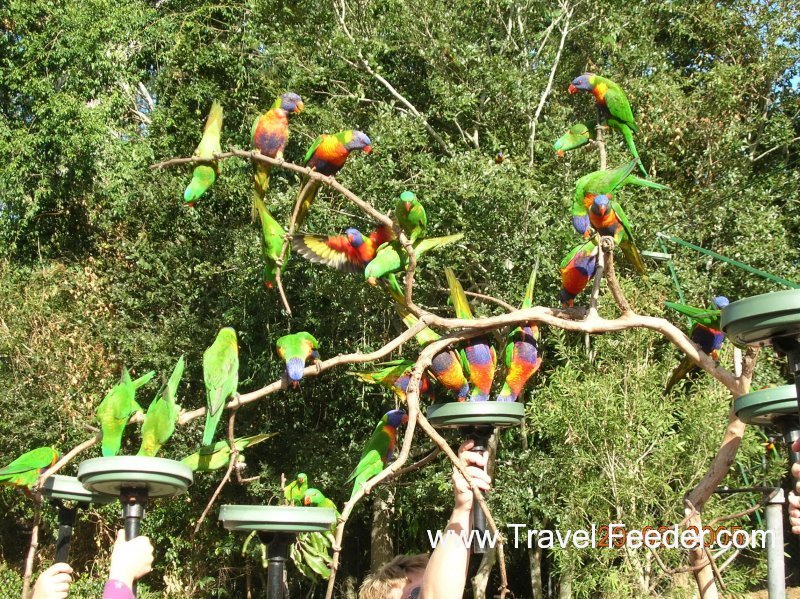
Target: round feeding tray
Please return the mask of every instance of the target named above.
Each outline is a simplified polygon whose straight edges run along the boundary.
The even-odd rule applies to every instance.
[[[743,395],[737,398],[734,403],[734,411],[741,420],[747,424],[764,425],[771,425],[783,418],[797,416],[797,393],[794,385],[785,385],[760,390]]]
[[[220,511],[219,519],[227,530],[236,531],[257,531],[298,533],[305,532],[323,532],[329,530],[336,519],[335,510],[328,508],[284,506],[232,505],[222,505]]]
[[[184,493],[193,481],[193,474],[189,467],[180,462],[163,458],[134,456],[117,456],[89,459],[80,464],[77,477],[83,486],[90,491],[119,497],[122,488],[146,490],[149,497],[160,497]]]
[[[512,427],[520,425],[524,416],[524,404],[517,402],[505,402],[487,401],[485,402],[457,402],[434,404],[427,409],[427,417],[433,426],[440,428],[458,428],[474,426]]]
[[[796,289],[764,294],[740,300],[730,304],[722,310],[721,323],[723,331],[731,338],[734,343],[748,345],[768,345],[775,337],[791,337],[800,338],[800,289]]]
[[[111,496],[91,492],[86,489],[76,477],[66,476],[56,474],[47,478],[42,489],[42,493],[50,499],[66,501],[73,501],[83,503],[106,504],[113,502],[117,499]]]

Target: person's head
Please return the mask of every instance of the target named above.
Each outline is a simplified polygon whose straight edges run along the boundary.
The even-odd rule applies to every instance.
[[[389,562],[380,567],[377,571],[370,573],[361,585],[359,592],[359,599],[409,599],[415,589],[421,587],[423,575],[429,559],[429,554],[408,555],[397,556]]]

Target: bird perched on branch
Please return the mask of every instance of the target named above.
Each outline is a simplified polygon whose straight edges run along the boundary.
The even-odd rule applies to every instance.
[[[427,232],[427,216],[424,207],[413,192],[409,191],[404,191],[395,204],[395,216],[398,223],[412,243],[426,236]]]
[[[396,444],[397,430],[401,425],[407,423],[408,417],[404,410],[391,410],[384,415],[377,425],[374,431],[361,455],[360,461],[345,483],[355,482],[350,499],[359,491],[362,485],[381,472],[391,458]]]
[[[597,265],[597,257],[599,249],[593,238],[574,247],[561,262],[560,269],[562,287],[559,296],[563,308],[574,307],[574,298],[583,291],[590,280],[594,277]]]
[[[284,494],[287,505],[299,506],[303,504],[305,494],[308,487],[308,478],[306,473],[298,473],[295,479],[285,487]]]
[[[292,239],[292,246],[295,252],[311,262],[325,265],[344,272],[363,274],[366,267],[376,256],[377,248],[395,237],[392,228],[382,224],[366,238],[358,229],[352,228],[346,229],[344,235],[330,236],[328,237],[308,234],[300,235],[294,235]]]
[[[182,459],[181,462],[189,467],[194,471],[212,471],[223,467],[229,464],[231,452],[228,440],[223,440],[202,448],[198,451]],[[256,444],[276,435],[276,433],[269,433],[234,439],[234,446],[238,452],[243,452],[248,447]],[[239,457],[240,461],[244,458],[240,453]]]
[[[690,339],[714,360],[718,361],[718,351],[724,343],[725,336],[720,326],[721,312],[729,303],[728,297],[720,296],[712,298],[712,307],[708,309],[698,308],[681,303],[665,302],[666,306],[679,312],[689,317],[693,323],[690,333]],[[685,356],[671,374],[664,391],[666,395],[683,378],[690,377],[700,369],[689,356]]]
[[[574,79],[568,89],[569,93],[573,94],[579,91],[589,92],[593,95],[602,120],[608,125],[621,133],[631,154],[635,159],[643,175],[647,178],[647,173],[642,163],[633,140],[632,132],[637,132],[638,128],[635,122],[630,104],[624,92],[619,85],[609,79],[587,72]]]
[[[566,133],[561,136],[554,144],[553,147],[556,152],[557,156],[562,157],[567,152],[578,148],[588,144],[591,138],[591,131],[587,125],[582,123],[578,123],[571,126]]]
[[[316,138],[306,154],[305,165],[319,173],[328,176],[335,176],[344,165],[351,152],[360,150],[369,155],[372,149],[372,143],[370,139],[364,132],[356,130],[346,130],[335,134],[323,134]],[[298,196],[299,210],[295,225],[300,226],[304,221],[321,185],[321,181],[305,177]]]
[[[272,289],[277,279],[278,263],[283,245],[285,230],[274,218],[260,197],[256,196],[253,200],[253,206],[260,219],[261,225],[261,252],[264,263],[262,271],[262,279],[266,288]]]
[[[181,408],[176,402],[177,390],[184,372],[184,359],[182,356],[177,362],[168,380],[158,392],[148,408],[141,429],[142,442],[137,455],[154,457],[166,441],[172,436]]]
[[[303,371],[308,360],[312,360],[319,364],[320,356],[318,352],[318,342],[314,336],[307,332],[303,331],[297,333],[286,335],[279,338],[276,343],[277,352],[286,365],[286,374],[293,387],[298,388],[303,376]]]
[[[364,271],[365,279],[372,285],[377,285],[377,280],[404,271],[408,266],[408,255],[399,240],[393,240],[380,246],[374,258],[367,266]],[[422,239],[413,244],[415,255],[418,259],[427,252],[455,242],[463,238],[463,233],[453,235]]]
[[[385,367],[371,372],[355,372],[349,373],[365,382],[377,384],[391,390],[400,401],[405,402],[407,389],[415,363],[409,360],[400,359],[377,365]],[[422,376],[419,383],[419,395],[426,395],[435,400],[433,387],[426,371]]]
[[[595,195],[589,211],[589,217],[592,227],[601,235],[613,237],[615,242],[621,249],[626,258],[640,274],[645,274],[646,271],[641,254],[634,240],[630,224],[619,203],[612,200],[607,195]]]
[[[36,483],[40,475],[47,469],[55,464],[59,458],[57,451],[51,447],[41,447],[22,454],[6,466],[0,469],[0,485],[12,486],[23,490],[27,493]]]
[[[152,371],[132,382],[129,371],[124,367],[120,383],[113,387],[94,412],[101,427],[102,435],[101,447],[102,455],[106,457],[117,455],[120,449],[124,430],[131,416],[143,410],[135,399],[135,391],[151,380],[156,372]]]
[[[212,345],[206,349],[203,355],[203,371],[207,402],[206,417],[202,441],[203,447],[212,444],[216,429],[228,399],[237,393],[238,383],[238,369],[239,365],[237,337],[234,328],[226,327],[221,329]]]
[[[221,147],[220,142],[223,118],[223,110],[219,102],[214,101],[206,121],[202,138],[193,155],[193,156],[210,162],[198,164],[194,169],[192,179],[184,194],[184,201],[188,206],[193,207],[199,198],[213,185],[220,173],[220,167],[218,161],[213,159],[215,154],[221,153]]]

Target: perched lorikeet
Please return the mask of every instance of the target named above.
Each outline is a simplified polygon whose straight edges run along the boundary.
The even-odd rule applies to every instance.
[[[574,307],[574,298],[583,291],[588,283],[594,276],[597,264],[597,256],[599,249],[593,238],[574,247],[562,261],[560,267],[562,287],[559,295],[562,307]]]
[[[123,432],[131,416],[142,409],[134,398],[136,390],[147,383],[155,374],[154,370],[135,380],[131,380],[130,375],[127,369],[123,369],[120,383],[113,387],[94,412],[101,427],[102,435],[101,449],[103,457],[116,456],[120,450]]]
[[[608,125],[621,133],[632,155],[636,160],[642,173],[647,177],[647,173],[642,163],[633,140],[632,133],[638,131],[629,101],[620,86],[609,79],[590,73],[584,73],[572,81],[568,89],[569,93],[573,94],[579,91],[589,92],[593,95],[601,117]]]
[[[635,243],[629,222],[619,203],[611,200],[605,195],[596,195],[589,211],[590,222],[594,229],[601,235],[613,236],[615,242],[622,250],[626,258],[640,274],[645,274],[646,270],[639,250]]]
[[[505,350],[506,379],[496,401],[512,402],[518,399],[528,381],[541,367],[542,359],[538,352],[539,330],[538,323],[530,322],[525,325],[514,329],[510,332]],[[538,266],[538,260],[527,285],[521,308],[524,309],[531,308],[533,304],[533,296]]]
[[[221,153],[220,141],[223,117],[223,111],[221,105],[215,100],[211,107],[200,143],[192,156],[212,161],[214,154]],[[192,180],[184,193],[184,201],[192,208],[196,202],[213,184],[220,172],[219,162],[215,160],[209,163],[199,164],[194,168]]]
[[[576,184],[575,192],[573,197],[572,216],[573,225],[578,233],[587,237],[590,233],[588,211],[595,196],[600,194],[609,196],[618,188],[631,184],[661,190],[668,189],[668,187],[633,175],[631,174],[637,163],[633,160],[611,171],[601,170],[590,173],[580,178]]]
[[[188,466],[194,471],[212,471],[229,465],[231,452],[228,440],[222,440],[208,446],[203,447],[198,451],[183,458],[181,462]],[[248,437],[242,437],[234,439],[234,445],[239,452],[243,451],[248,447],[259,443],[276,435],[278,433],[271,433],[267,434],[261,434]]]
[[[351,374],[366,382],[381,385],[393,391],[399,400],[405,402],[408,383],[409,383],[414,362],[402,359],[381,364],[386,367],[379,370],[371,372],[353,372]],[[419,387],[420,395],[426,395],[435,399],[431,382],[426,371],[422,376],[420,380]]]
[[[564,134],[555,142],[553,147],[559,157],[563,156],[565,152],[573,150],[588,144],[591,138],[591,131],[587,125],[582,123],[578,123],[571,126],[565,134]]]
[[[483,335],[466,340],[463,351],[465,372],[472,387],[469,401],[488,401],[497,364],[496,349],[490,344],[487,336]],[[456,314],[457,318],[470,320],[474,318],[466,295],[461,285],[450,267],[445,267],[445,273],[450,291],[450,295]]]
[[[278,339],[276,345],[278,355],[283,359],[286,364],[286,374],[288,379],[295,388],[299,387],[299,383],[303,376],[303,372],[306,363],[310,358],[316,362],[320,362],[320,356],[317,350],[319,344],[315,337],[307,332],[300,332],[283,336]]]
[[[712,303],[713,307],[709,309],[698,308],[679,303],[665,302],[667,306],[689,317],[694,322],[690,334],[690,339],[714,360],[718,362],[718,351],[724,342],[725,336],[720,327],[721,312],[729,303],[728,297],[718,296],[713,298]],[[666,386],[664,394],[667,394],[679,381],[701,369],[686,355],[674,370]]]
[[[395,216],[399,224],[412,243],[426,236],[427,232],[427,216],[424,207],[419,201],[414,193],[410,191],[404,191],[396,202],[395,207]]]
[[[377,425],[362,454],[359,463],[348,478],[345,484],[355,481],[353,490],[350,499],[356,494],[363,484],[373,477],[380,473],[392,456],[396,441],[398,427],[408,421],[408,417],[404,410],[391,410],[384,415]]]
[[[22,454],[6,466],[0,469],[0,484],[17,487],[29,491],[36,483],[41,473],[58,462],[59,454],[51,447],[41,447]]]
[[[325,508],[334,509],[338,515],[338,509],[334,502],[329,499],[319,490],[315,488],[308,488],[305,492],[302,501],[304,506]]]
[[[207,401],[207,407],[205,424],[202,441],[202,446],[209,446],[213,441],[215,432],[227,400],[237,392],[238,384],[238,370],[239,366],[237,336],[234,328],[226,327],[220,330],[213,344],[204,351],[203,358],[203,370]]]
[[[176,402],[177,389],[180,383],[184,369],[184,360],[182,356],[177,362],[166,384],[161,388],[148,408],[141,429],[142,443],[137,455],[154,457],[163,444],[172,436],[181,408]]]
[[[305,106],[299,94],[288,92],[277,98],[269,110],[255,119],[251,131],[252,144],[257,151],[266,156],[279,159],[283,157],[283,152],[289,138],[288,115],[301,112]],[[269,184],[269,179],[272,166],[261,162],[255,162],[255,193],[254,197],[263,200]],[[254,203],[252,215],[254,222],[259,212]]]
[[[262,231],[261,244],[262,255],[264,262],[262,277],[265,286],[270,289],[274,286],[277,274],[277,264],[282,249],[285,232],[283,228],[273,217],[265,205],[262,199],[256,196],[253,200],[253,205],[260,218]]]
[[[287,505],[301,506],[303,503],[304,496],[308,487],[308,476],[304,473],[298,473],[295,479],[285,487],[284,494]]]
[[[399,241],[395,240],[386,243],[379,247],[375,257],[367,266],[364,271],[365,277],[371,285],[377,284],[377,279],[401,272],[406,269],[408,262],[408,256]],[[463,238],[463,233],[452,235],[418,240],[413,246],[417,259],[432,249],[436,249],[455,242]]]
[[[332,135],[323,134],[316,138],[306,154],[305,165],[326,176],[335,176],[343,166],[352,151],[360,150],[369,155],[372,149],[372,143],[370,139],[364,132],[356,130],[346,130]],[[305,177],[297,200],[300,204],[296,225],[300,226],[304,221],[322,182]]]
[[[378,248],[384,243],[394,238],[394,233],[389,226],[380,226],[367,237],[364,237],[361,232],[354,228],[348,228],[343,235],[325,237],[317,235],[295,235],[292,239],[292,245],[294,250],[303,257],[312,262],[325,265],[342,271],[358,274],[363,274],[365,268],[375,257]]]

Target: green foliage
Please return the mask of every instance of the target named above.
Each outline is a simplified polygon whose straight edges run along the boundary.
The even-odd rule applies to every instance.
[[[532,124],[558,48],[561,12],[555,0],[537,3],[364,0],[346,5],[350,42],[329,3],[249,0],[234,3],[12,0],[0,10],[0,269],[0,463],[41,444],[64,450],[82,441],[96,406],[127,365],[134,377],[153,369],[163,381],[178,356],[186,355],[186,371],[177,401],[187,410],[205,405],[201,356],[221,326],[233,326],[240,335],[240,390],[257,389],[282,375],[273,342],[286,333],[308,329],[319,339],[321,355],[374,350],[403,329],[381,293],[356,277],[313,266],[293,256],[283,277],[294,314],[291,329],[276,296],[263,290],[258,228],[250,223],[251,165],[226,160],[220,178],[192,211],[180,201],[192,169],[147,170],[157,160],[192,154],[213,98],[225,105],[222,146],[248,147],[251,121],[286,89],[302,94],[307,109],[292,121],[286,159],[298,162],[316,135],[352,127],[366,131],[376,146],[371,156],[353,156],[338,179],[386,214],[401,191],[412,189],[426,208],[430,236],[465,233],[465,240],[424,256],[414,295],[422,305],[445,307],[443,267],[451,266],[466,287],[518,304],[536,256],[542,261],[534,303],[557,305],[559,260],[576,242],[568,217],[575,180],[597,168],[597,156],[586,147],[557,160],[551,146],[570,124],[595,118],[590,98],[565,93],[570,80],[589,67],[621,84],[641,129],[635,141],[649,173],[673,191],[626,189],[619,196],[643,249],[657,249],[655,233],[662,230],[792,280],[800,280],[797,84],[800,68],[796,2],[654,0],[647,3],[593,0],[575,5],[551,91],[531,138]],[[500,520],[571,528],[620,520],[631,528],[681,520],[681,500],[709,463],[723,430],[730,399],[707,377],[663,401],[660,390],[680,356],[653,333],[639,331],[593,338],[588,352],[582,336],[543,328],[543,366],[527,396],[527,446],[518,431],[503,433],[492,505]],[[377,418],[395,404],[389,392],[356,381],[341,369],[239,410],[236,435],[279,434],[246,452],[248,476],[261,475],[254,484],[226,486],[220,503],[278,503],[280,474],[302,470],[339,505],[346,497],[345,480]],[[142,588],[155,594],[187,597],[244,595],[247,569],[261,566],[240,552],[242,539],[224,532],[211,515],[193,542],[187,536],[222,474],[199,472],[188,496],[153,504],[143,527],[157,548],[156,571]],[[449,469],[439,463],[407,477],[397,491],[393,536],[401,551],[427,550],[427,530],[442,527],[450,500]],[[574,596],[642,597],[637,574],[647,555],[572,550],[544,555],[553,579],[572,574]],[[777,288],[773,284],[680,248],[669,247],[688,303],[701,306],[712,293],[735,299]],[[15,492],[3,488],[0,501],[0,587],[18,589],[32,507]],[[73,556],[81,572],[102,572],[118,516],[110,506],[79,526]],[[625,292],[641,313],[663,315],[663,301],[678,299],[663,265],[649,263],[652,273],[646,282],[621,267]],[[312,233],[338,233],[347,226],[370,227],[349,203],[323,189],[305,225]],[[749,431],[727,484],[776,483],[784,466],[777,460],[762,467],[761,438]],[[368,567],[369,509],[357,508],[345,536],[342,576],[362,577]],[[750,552],[724,573],[731,592],[753,588],[763,577],[763,556]],[[286,223],[298,180],[275,168],[267,201],[278,221]],[[357,67],[358,52],[424,115],[448,146],[447,152],[377,79]],[[178,428],[162,453],[178,459],[198,449],[202,422]],[[521,549],[508,549],[512,589],[518,597],[530,594],[528,555]],[[781,362],[762,351],[754,386],[783,382]],[[706,510],[710,517],[747,508],[747,497],[713,498]],[[654,567],[647,580],[659,594],[680,596],[683,591]],[[622,137],[610,132],[609,167],[628,160]],[[55,522],[47,514],[42,552],[45,563],[53,554]],[[98,580],[84,575],[74,596],[96,596]],[[134,453],[139,434],[130,430],[121,453]],[[666,563],[676,565],[681,556],[664,553]],[[614,315],[605,297],[600,309]],[[479,316],[495,309],[476,305]]]

